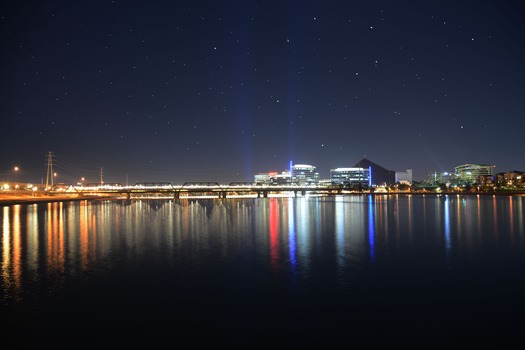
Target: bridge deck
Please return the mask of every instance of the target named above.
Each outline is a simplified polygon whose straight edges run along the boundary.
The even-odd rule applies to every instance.
[[[68,186],[67,192],[74,192],[85,195],[121,195],[129,198],[133,195],[157,195],[162,194],[172,196],[176,198],[182,195],[190,195],[203,194],[216,195],[222,199],[231,194],[255,194],[266,198],[269,194],[278,193],[282,194],[286,192],[305,195],[307,193],[340,193],[342,189],[333,187],[321,186],[304,186],[294,185],[284,186],[260,185],[241,183],[234,183],[227,185],[221,185],[217,183],[188,183],[178,186],[167,183],[140,183],[133,186],[122,186],[118,184],[90,186]]]

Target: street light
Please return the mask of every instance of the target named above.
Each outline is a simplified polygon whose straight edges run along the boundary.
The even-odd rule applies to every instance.
[[[13,193],[16,195],[19,185],[18,184],[18,178],[17,180],[19,168],[18,166],[14,166],[15,177],[14,188],[15,192]]]

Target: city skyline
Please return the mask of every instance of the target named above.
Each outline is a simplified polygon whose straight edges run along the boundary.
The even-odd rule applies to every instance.
[[[524,170],[523,143],[525,100],[525,53],[522,36],[522,3],[489,1],[446,4],[439,2],[299,2],[255,1],[246,3],[194,1],[190,4],[131,1],[98,1],[87,3],[39,2],[23,1],[3,4],[0,19],[2,56],[0,65],[3,132],[0,153],[2,175],[38,181],[45,175],[47,154],[51,151],[61,173],[78,171],[78,176],[97,180],[101,170],[108,182],[173,181],[252,181],[255,173],[285,170],[290,162],[315,165],[323,178],[328,178],[330,168],[354,166],[363,157],[394,171],[413,169],[414,180],[423,180],[432,171],[452,171],[456,165],[471,163],[496,165],[495,172]]]
[[[522,170],[516,169],[497,169],[497,165],[468,163],[455,165],[452,169],[440,171],[434,170],[429,172],[422,178],[413,178],[413,168],[401,169],[387,169],[372,160],[365,157],[354,164],[340,167],[332,167],[329,169],[319,169],[315,164],[297,163],[290,161],[288,167],[277,170],[263,170],[253,174],[250,179],[243,181],[225,178],[220,181],[215,178],[177,178],[174,176],[168,176],[161,179],[155,177],[135,179],[126,174],[124,179],[119,179],[115,176],[106,174],[103,167],[83,171],[71,168],[71,161],[57,163],[56,159],[53,152],[47,152],[46,163],[45,169],[41,169],[39,176],[34,173],[24,175],[21,166],[16,165],[11,169],[6,171],[0,172],[0,181],[8,183],[11,182],[24,182],[36,184],[58,183],[67,184],[91,184],[102,183],[127,184],[132,185],[136,183],[164,183],[179,184],[195,182],[216,182],[222,184],[226,184],[240,182],[252,182],[257,181],[255,176],[266,174],[281,174],[289,173],[292,166],[303,166],[312,167],[319,175],[319,180],[330,180],[332,170],[363,168],[360,164],[364,161],[368,162],[374,166],[396,174],[402,174],[410,170],[410,175],[413,182],[425,182],[434,174],[455,174],[458,167],[471,166],[470,165],[491,167],[493,170],[493,174],[516,172],[514,171],[523,172]],[[91,174],[87,177],[83,174]],[[328,172],[327,176],[323,175]],[[368,170],[368,166],[364,167]]]

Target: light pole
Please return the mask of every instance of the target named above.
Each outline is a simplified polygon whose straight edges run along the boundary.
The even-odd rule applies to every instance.
[[[13,171],[14,169],[15,177],[14,186],[14,190],[13,194],[16,195],[18,191],[19,186],[18,183],[18,173],[20,169],[18,166],[14,166]]]
[[[18,173],[20,169],[18,166],[14,166],[15,177],[14,186],[14,190],[15,190],[14,194],[16,195],[19,185],[18,184]]]

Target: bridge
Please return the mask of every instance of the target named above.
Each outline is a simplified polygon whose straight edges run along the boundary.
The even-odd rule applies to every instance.
[[[174,185],[168,182],[141,182],[131,186],[124,186],[118,183],[106,184],[89,184],[82,186],[76,186],[70,185],[63,189],[54,188],[51,192],[55,193],[60,192],[77,193],[83,196],[116,196],[128,199],[139,197],[140,198],[149,196],[160,197],[168,197],[174,199],[196,197],[207,197],[226,198],[229,196],[255,196],[261,198],[265,198],[272,195],[280,195],[287,194],[290,196],[294,196],[310,194],[341,194],[342,188],[320,185],[268,185],[246,182],[234,182],[226,185],[222,185],[216,182],[187,182],[181,185]]]

